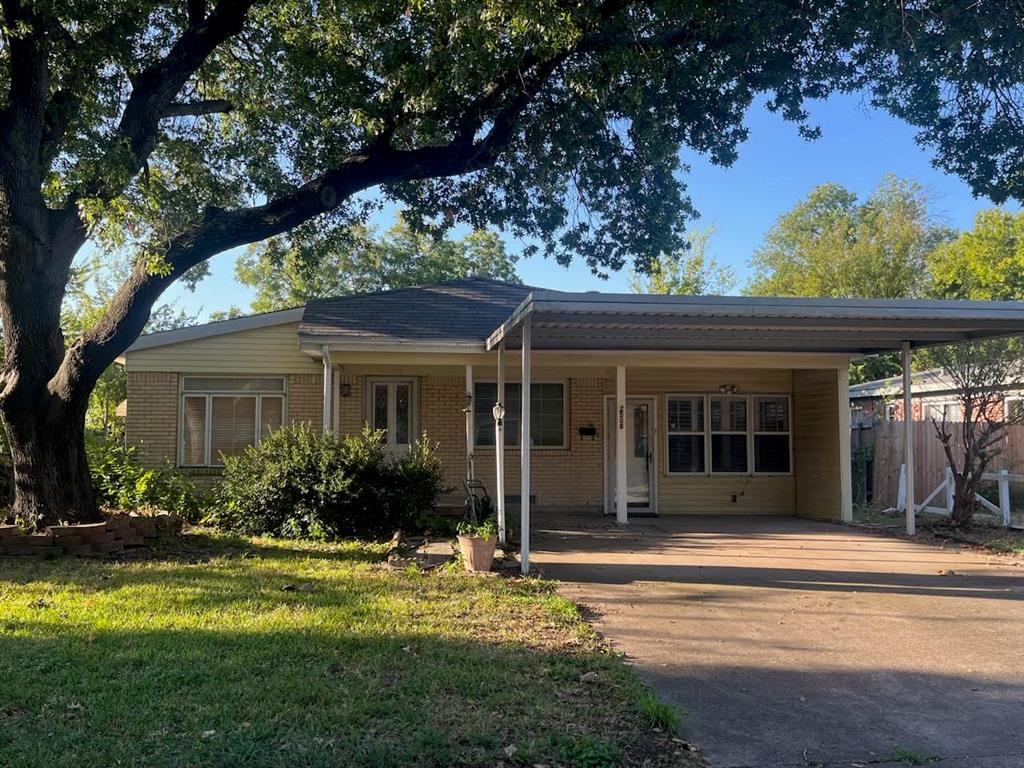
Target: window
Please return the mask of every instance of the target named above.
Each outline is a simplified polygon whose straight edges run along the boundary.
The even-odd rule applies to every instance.
[[[261,378],[202,377],[187,376],[182,379],[182,396],[179,463],[183,466],[222,466],[224,456],[236,456],[284,423],[284,379],[275,377]]]
[[[372,429],[384,431],[386,444],[393,450],[407,449],[415,438],[415,384],[414,380],[371,379],[368,386],[369,400],[369,408],[368,421]]]
[[[747,398],[737,396],[712,396],[709,400],[711,443],[711,472],[716,473],[746,473],[748,468],[747,445]]]
[[[1011,397],[1006,397],[1004,403],[1005,413],[1004,418],[1006,422],[1016,424],[1024,423],[1024,398],[1016,395]]]
[[[667,399],[668,471],[672,473],[705,473],[705,401],[703,395],[670,395]]]
[[[790,472],[790,418],[788,397],[782,396],[752,398],[755,423],[753,435],[754,473],[782,474]]]
[[[564,384],[559,382],[533,382],[531,386],[530,419],[531,447],[565,448],[565,409]],[[474,444],[479,447],[493,447],[495,443],[494,420],[492,410],[497,400],[497,384],[492,382],[475,382],[473,403],[474,417]],[[504,432],[506,446],[517,447],[520,441],[521,387],[519,383],[505,383],[505,405]]]
[[[955,401],[933,401],[925,403],[924,410],[924,415],[925,421],[931,422],[933,419],[940,423],[949,423],[963,421],[963,416],[961,404]]]

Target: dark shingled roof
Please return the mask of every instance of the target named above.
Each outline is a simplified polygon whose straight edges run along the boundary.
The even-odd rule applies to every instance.
[[[299,338],[305,342],[327,341],[457,343],[482,343],[534,289],[529,286],[488,279],[467,278],[434,285],[317,300],[307,303],[299,329]]]

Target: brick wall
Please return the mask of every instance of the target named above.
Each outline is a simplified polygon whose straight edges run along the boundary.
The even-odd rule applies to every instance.
[[[289,424],[304,423],[319,432],[323,425],[323,376],[321,372],[316,374],[292,374],[288,376],[288,393],[287,398],[288,420]]]
[[[165,372],[129,372],[127,374],[127,409],[125,425],[126,439],[129,445],[136,446],[138,457],[143,466],[152,467],[160,466],[169,461],[174,462],[176,458],[178,426],[178,374]]]
[[[566,395],[569,399],[566,449],[534,449],[531,453],[531,491],[538,509],[603,509],[603,465],[602,406],[605,381],[599,378],[572,378],[567,381]],[[420,384],[420,425],[430,440],[439,443],[439,452],[445,467],[446,482],[455,489],[455,495],[461,495],[466,463],[465,415],[465,377],[424,377]],[[476,476],[483,480],[492,496],[495,491],[496,466],[494,448],[475,448]],[[519,448],[507,448],[505,454],[506,496],[519,497],[521,459]],[[587,425],[598,426],[599,434],[597,440],[579,437],[578,428]]]
[[[568,414],[566,449],[534,449],[532,453],[532,491],[538,508],[600,509],[603,505],[603,455],[602,412],[603,394],[613,386],[602,378],[574,378],[567,380]],[[158,466],[167,461],[176,462],[178,426],[178,375],[174,373],[129,372],[126,432],[129,443],[139,447],[139,454],[146,466]],[[436,444],[445,468],[445,478],[455,497],[461,497],[466,465],[464,376],[432,376],[419,377],[419,428]],[[322,425],[322,373],[288,375],[288,423],[306,422],[319,431]],[[360,431],[365,419],[365,376],[341,373],[338,383],[349,384],[350,395],[338,398],[340,432],[350,434]],[[476,449],[476,470],[492,494],[495,489],[495,464],[494,449]],[[520,451],[509,447],[506,451],[506,492],[511,498],[519,495]],[[200,488],[213,487],[221,473],[217,468],[196,468],[186,470]],[[594,425],[600,430],[597,439],[579,437],[579,426]]]

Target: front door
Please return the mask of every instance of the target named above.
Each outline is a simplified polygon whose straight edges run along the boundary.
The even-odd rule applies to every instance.
[[[653,514],[655,510],[653,485],[655,460],[654,447],[654,398],[627,398],[625,415],[626,445],[627,505],[628,515]],[[616,453],[615,448],[615,398],[608,398],[606,449],[608,472],[606,487],[607,499],[606,509],[612,515],[615,510]]]
[[[415,415],[414,404],[415,384],[413,380],[390,379],[370,379],[369,384],[368,421],[372,429],[381,431],[389,451],[396,453],[407,451],[415,437],[414,429]]]

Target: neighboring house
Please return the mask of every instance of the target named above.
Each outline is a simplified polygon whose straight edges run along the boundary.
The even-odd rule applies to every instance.
[[[468,279],[424,287],[314,301],[305,307],[142,336],[125,354],[128,390],[126,436],[148,463],[171,461],[205,485],[217,479],[221,455],[234,455],[282,424],[305,422],[318,428],[353,433],[366,423],[385,432],[387,445],[398,452],[422,433],[438,444],[449,484],[459,489],[470,464],[494,495],[498,490],[495,407],[505,372],[502,428],[505,500],[521,506],[526,526],[530,509],[615,513],[622,523],[631,515],[754,513],[848,520],[851,516],[848,368],[851,359],[899,348],[901,337],[914,344],[983,335],[990,327],[1024,332],[1024,306],[976,303],[625,295],[547,291],[497,281]],[[528,409],[529,449],[521,452],[521,415]],[[524,404],[519,382],[528,380],[530,396]]]
[[[912,419],[916,421],[939,421],[954,422],[963,420],[963,410],[955,385],[944,372],[938,369],[913,373],[911,386],[912,404]],[[870,425],[880,421],[904,421],[902,377],[891,377],[850,386],[851,421],[855,425]],[[1007,414],[1019,423],[1024,415],[1024,389],[1020,382],[1006,382],[1002,399],[992,416],[997,419],[1003,419]]]

